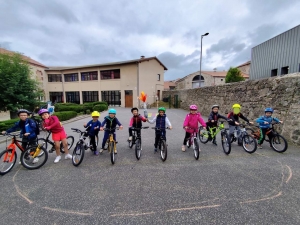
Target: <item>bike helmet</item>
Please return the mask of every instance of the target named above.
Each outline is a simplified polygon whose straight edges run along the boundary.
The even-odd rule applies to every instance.
[[[196,105],[190,105],[189,109],[190,107],[190,110],[197,110],[198,109]]]
[[[20,113],[27,113],[29,116],[31,114],[28,110],[24,109],[19,109],[17,113],[18,117]]]
[[[135,110],[139,111],[137,110],[139,109],[135,107],[131,109],[131,113],[132,112]]]
[[[166,110],[164,107],[159,107],[158,109],[158,113],[160,111],[164,111],[165,114]]]
[[[219,105],[214,105],[213,104],[212,109],[217,108],[219,109]]]
[[[274,113],[272,112],[274,112],[273,108],[265,108],[265,113],[268,112]]]
[[[108,114],[116,114],[116,110],[112,108],[112,110],[111,108],[108,112]]]
[[[41,117],[43,115],[41,114],[48,113],[50,112],[46,109],[41,109],[41,111],[40,109],[38,113]]]
[[[93,111],[91,115],[93,117],[100,117],[100,113],[97,111]]]
[[[235,104],[231,107],[234,108],[241,108],[240,104]]]

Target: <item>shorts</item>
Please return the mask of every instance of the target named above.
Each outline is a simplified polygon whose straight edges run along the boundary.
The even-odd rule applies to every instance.
[[[60,131],[62,132],[56,133],[52,133],[52,137],[53,141],[60,141],[66,138],[67,136],[64,130]]]

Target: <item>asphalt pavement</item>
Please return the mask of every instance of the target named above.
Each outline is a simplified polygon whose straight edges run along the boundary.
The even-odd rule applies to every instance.
[[[201,151],[199,160],[195,160],[192,149],[182,152],[181,147],[184,136],[182,125],[185,116],[187,112],[180,109],[167,109],[167,115],[173,126],[173,130],[167,131],[168,159],[163,163],[158,154],[153,153],[154,129],[142,130],[142,141],[143,147],[141,159],[137,161],[133,149],[129,149],[127,142],[129,120],[131,116],[130,109],[116,108],[118,118],[124,126],[124,130],[117,131],[118,151],[116,163],[112,165],[107,151],[97,157],[87,150],[82,164],[78,167],[74,167],[70,160],[63,159],[57,164],[53,164],[55,153],[50,154],[47,163],[41,168],[37,170],[28,170],[17,163],[10,173],[0,177],[1,186],[0,199],[0,224],[133,224],[300,224],[300,201],[299,188],[300,182],[299,147],[290,145],[287,151],[282,154],[274,152],[267,144],[263,144],[263,148],[252,154],[247,153],[234,142],[230,155],[224,155],[218,135],[218,146],[214,146],[211,142],[200,144]],[[83,123],[88,122],[87,118],[64,124],[68,135],[74,135],[78,141],[78,134],[71,132],[71,128],[83,128]],[[153,117],[156,113],[155,109],[148,109]],[[5,149],[5,143],[1,143],[0,148]],[[107,112],[100,116],[101,122]],[[100,133],[101,140],[104,133]]]

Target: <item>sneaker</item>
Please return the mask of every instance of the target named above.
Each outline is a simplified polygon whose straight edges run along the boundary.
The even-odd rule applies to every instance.
[[[57,155],[54,161],[54,163],[58,163],[61,159],[61,158],[60,154],[58,157]]]
[[[262,146],[261,145],[257,145],[258,148],[261,149],[262,149]]]
[[[72,159],[72,155],[68,154],[65,156],[65,159]]]
[[[104,149],[102,147],[100,150],[100,153],[103,153]]]
[[[186,151],[185,146],[184,144],[182,147],[182,151],[185,152]]]
[[[95,155],[99,155],[99,152],[97,151],[94,152]]]
[[[154,153],[157,153],[157,148],[154,148]]]
[[[32,163],[34,164],[38,162],[39,160],[39,158],[34,158],[34,159]]]
[[[131,141],[132,140],[132,136],[129,136],[128,140]]]

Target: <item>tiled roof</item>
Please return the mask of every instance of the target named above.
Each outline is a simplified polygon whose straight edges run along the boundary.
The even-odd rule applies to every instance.
[[[48,67],[32,59],[31,58],[21,54],[23,60],[28,62],[29,64],[45,68],[46,68]],[[0,48],[0,53],[11,55],[15,53],[17,52],[10,51],[3,48]]]
[[[170,87],[174,87],[177,85],[172,81],[165,81],[164,84],[164,89],[169,89]]]
[[[248,61],[236,67],[237,68],[247,65],[250,65],[251,63],[251,61]]]
[[[100,64],[87,65],[79,66],[60,67],[51,67],[51,66],[46,69],[47,70],[65,70],[74,69],[87,68],[92,67],[109,66],[114,65],[131,64],[146,61],[148,61],[154,59],[158,61],[164,68],[164,70],[168,70],[164,64],[156,57],[154,56],[155,57],[142,58],[131,60],[125,61],[115,62]]]

